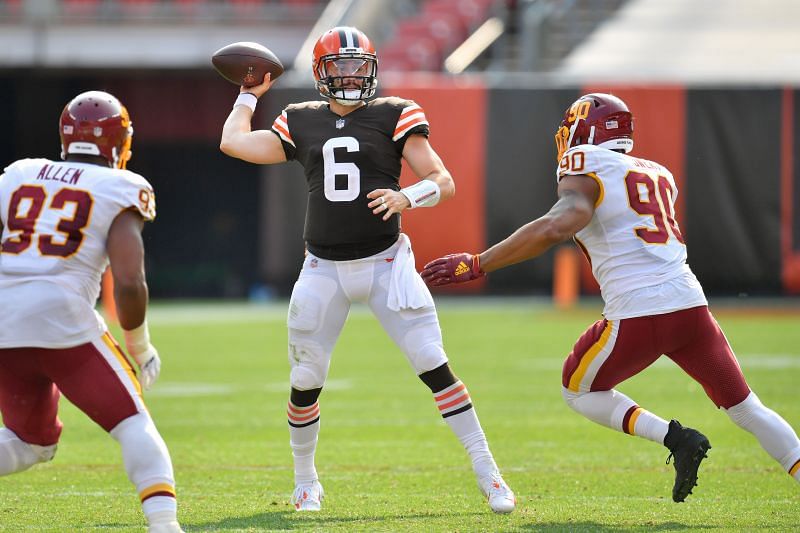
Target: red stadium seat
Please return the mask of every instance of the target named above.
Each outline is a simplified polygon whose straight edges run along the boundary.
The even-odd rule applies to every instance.
[[[428,36],[423,35],[406,40],[396,39],[390,44],[379,51],[379,61],[383,61],[383,57],[387,58],[388,67],[396,69],[401,66],[405,70],[428,71],[440,71],[442,67],[441,52],[436,42]],[[380,62],[379,68],[384,65]]]
[[[497,0],[431,0],[423,6],[422,16],[428,17],[438,13],[439,14],[455,15],[461,22],[464,29],[471,32],[475,29],[488,18],[491,12],[491,8],[497,3]]]
[[[22,13],[22,0],[5,0],[0,2],[0,12],[7,16],[16,16]]]
[[[101,0],[63,0],[61,5],[62,13],[68,17],[92,17],[97,16],[101,4]]]

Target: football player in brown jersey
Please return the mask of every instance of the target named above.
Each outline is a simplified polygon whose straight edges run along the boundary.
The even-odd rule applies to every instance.
[[[481,489],[494,512],[507,513],[515,508],[515,496],[501,477],[464,384],[455,375],[449,366],[432,297],[416,271],[409,240],[400,230],[400,213],[408,208],[431,207],[455,194],[453,179],[428,141],[429,125],[423,109],[416,103],[396,97],[371,98],[376,92],[378,61],[374,46],[364,33],[352,27],[336,27],[322,34],[313,49],[313,71],[318,91],[326,100],[291,104],[276,118],[270,130],[251,131],[251,118],[258,100],[271,86],[268,76],[258,87],[242,88],[222,131],[221,150],[231,156],[253,163],[268,164],[297,160],[304,168],[309,193],[304,236],[308,253],[291,297],[288,322],[291,393],[288,405],[288,421],[295,468],[295,489],[291,501],[298,511],[320,510],[323,494],[314,461],[320,424],[319,396],[327,376],[331,354],[353,302],[366,303],[433,394],[440,413],[467,450]],[[398,185],[403,158],[421,181],[403,189]]]

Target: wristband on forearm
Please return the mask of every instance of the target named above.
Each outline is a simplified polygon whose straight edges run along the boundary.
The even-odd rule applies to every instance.
[[[150,345],[150,336],[146,318],[141,325],[131,330],[123,330],[125,344],[130,356],[136,358],[137,355],[146,351]]]
[[[254,94],[245,92],[239,94],[234,104],[234,108],[239,105],[243,105],[251,109],[252,113],[255,111],[258,99]]]
[[[431,207],[436,205],[439,201],[441,193],[439,185],[434,180],[424,179],[417,183],[399,190],[410,201],[410,208],[423,207]]]

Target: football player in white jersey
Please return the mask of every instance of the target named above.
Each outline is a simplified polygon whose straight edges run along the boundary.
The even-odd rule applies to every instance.
[[[686,263],[686,248],[675,217],[676,185],[670,172],[659,163],[627,155],[633,148],[633,117],[623,100],[608,94],[588,94],[578,99],[567,110],[555,138],[558,150],[558,200],[547,214],[523,226],[500,243],[479,254],[458,253],[439,258],[427,264],[421,275],[430,286],[470,281],[490,272],[540,255],[554,245],[573,237],[589,260],[605,301],[604,319],[593,324],[580,338],[565,361],[562,374],[563,396],[568,405],[591,420],[615,430],[663,444],[669,449],[676,472],[672,495],[675,502],[683,502],[696,484],[698,467],[711,446],[705,435],[674,420],[668,422],[643,408],[613,387],[653,364],[663,353],[703,386],[709,398],[739,426],[753,434],[771,457],[800,482],[800,442],[794,430],[778,414],[763,405],[747,384],[733,352],[709,309],[701,286]]]
[[[318,91],[325,100],[291,104],[274,120],[271,130],[251,130],[251,120],[256,103],[272,84],[267,77],[261,85],[242,89],[222,130],[221,148],[224,153],[252,163],[271,164],[295,160],[304,167],[309,192],[304,237],[308,254],[292,292],[288,320],[291,389],[287,413],[295,470],[295,489],[291,500],[297,511],[319,511],[324,493],[316,472],[315,455],[320,427],[319,397],[327,377],[332,353],[353,302],[366,303],[395,343],[399,346],[423,383],[430,389],[440,413],[469,454],[480,489],[495,513],[513,512],[516,497],[500,475],[466,387],[452,371],[444,348],[433,298],[416,271],[409,238],[400,232],[400,213],[409,208],[431,207],[455,194],[452,177],[428,141],[429,125],[421,105],[396,97],[382,97],[367,101],[376,93],[378,60],[374,46],[364,33],[353,27],[336,27],[322,34],[313,50],[313,71]],[[421,180],[401,190],[399,179],[403,159]]]
[[[80,93],[64,107],[59,124],[63,161],[24,158],[8,166],[0,177],[0,289],[4,310],[0,315],[0,409],[5,427],[0,427],[0,475],[13,474],[54,457],[62,426],[57,414],[59,398],[62,394],[120,443],[126,472],[138,492],[151,533],[181,531],[177,521],[173,470],[169,453],[144,404],[141,387],[149,388],[160,374],[160,358],[150,341],[146,317],[148,294],[144,271],[143,224],[155,218],[155,199],[151,185],[142,177],[124,168],[131,155],[132,126],[127,110],[115,97],[102,91]],[[128,353],[140,368],[138,377],[94,307],[100,290],[101,274],[111,264],[117,310]]]

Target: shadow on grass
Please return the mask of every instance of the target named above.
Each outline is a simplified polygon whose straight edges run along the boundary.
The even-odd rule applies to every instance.
[[[645,526],[611,526],[589,521],[583,521],[581,522],[549,523],[541,524],[531,524],[515,526],[514,530],[550,532],[609,532],[643,532],[662,531],[674,531],[696,529],[715,529],[715,526],[703,525],[690,525],[674,522],[667,522],[659,524],[652,524]]]
[[[197,524],[182,524],[183,529],[188,532],[223,530],[238,530],[251,528],[262,530],[289,531],[323,527],[327,525],[355,523],[365,526],[372,522],[383,523],[394,520],[410,520],[453,516],[453,513],[444,512],[440,513],[424,513],[371,516],[367,515],[343,517],[333,517],[315,513],[298,513],[292,509],[260,513],[249,516],[237,517],[231,517],[216,521]],[[475,512],[477,513],[459,513],[458,517],[465,518],[470,515],[482,515],[486,513]]]

